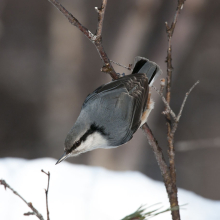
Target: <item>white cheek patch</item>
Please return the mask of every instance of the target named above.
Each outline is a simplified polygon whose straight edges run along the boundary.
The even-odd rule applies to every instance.
[[[89,135],[85,141],[81,143],[81,145],[75,149],[79,152],[83,151],[83,152],[92,150],[98,148],[106,148],[108,145],[108,141],[98,132],[94,132],[93,134]]]
[[[94,148],[107,148],[105,147],[109,146],[107,139],[105,138],[106,137],[97,132],[96,132],[92,134],[93,136],[93,142]]]

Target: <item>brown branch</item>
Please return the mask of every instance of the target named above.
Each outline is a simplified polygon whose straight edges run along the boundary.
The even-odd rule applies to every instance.
[[[23,214],[26,216],[35,215],[35,213],[33,212],[28,212]]]
[[[165,181],[166,182],[170,182],[169,170],[164,158],[162,151],[162,150],[159,146],[159,145],[147,123],[145,123],[142,127],[142,129],[146,135],[149,143],[152,148],[156,158],[158,164],[160,168],[161,173]]]
[[[147,124],[143,124],[142,128],[145,132],[147,135],[148,141],[150,145],[151,145],[161,171],[161,173],[163,177],[167,192],[169,196],[171,207],[172,216],[174,220],[178,219],[178,212],[177,214],[172,211],[177,211],[179,209],[172,209],[175,207],[179,207],[177,206],[172,206],[172,204],[178,202],[177,193],[177,189],[175,180],[172,179],[171,172],[171,166],[169,170],[163,157],[162,151]],[[178,125],[184,107],[187,99],[189,95],[191,92],[199,82],[198,80],[190,89],[186,94],[182,104],[180,108],[180,110],[177,116],[175,114],[165,99],[163,95],[164,79],[162,79],[161,82],[161,89],[157,90],[155,86],[152,86],[157,92],[160,95],[163,102],[167,110],[166,114],[170,113],[174,120],[174,121],[170,135],[168,138],[170,138],[169,140],[172,145],[171,147],[173,147],[174,141],[174,135]],[[169,157],[173,157],[176,155],[171,155],[172,152],[169,152]]]
[[[163,101],[166,108],[166,113],[164,110],[163,114],[167,115],[165,114],[171,114],[171,115],[176,122],[177,119],[176,114],[175,114],[166,100],[162,92],[160,91],[162,90],[159,90],[154,86],[151,87],[154,88],[154,89],[160,96],[162,100]]]
[[[48,199],[49,184],[50,182],[50,172],[47,173],[43,170],[40,171],[44,173],[48,176],[48,182],[47,189],[45,189],[46,200],[46,204],[47,216],[47,220],[50,220],[49,215]]]
[[[102,30],[104,18],[105,11],[107,3],[107,0],[102,0],[102,4],[100,9],[96,8],[96,9],[98,12],[98,21],[96,34],[93,34],[85,27],[69,12],[57,1],[55,0],[47,0],[50,2],[68,19],[70,23],[79,29],[95,46],[104,64],[103,68],[100,70],[109,74],[110,74],[113,79],[117,79],[118,77],[106,53],[102,44],[102,38],[101,33],[102,35]]]
[[[172,207],[171,212],[172,213],[177,210],[179,206],[172,206],[173,203],[177,198],[177,191],[174,191],[173,189],[173,185],[172,180],[170,175],[170,171],[166,163],[163,155],[162,150],[159,146],[157,141],[154,136],[151,130],[147,124],[146,122],[142,127],[142,129],[145,133],[147,136],[148,141],[154,153],[158,164],[161,172],[168,196],[169,198],[170,204]]]
[[[95,8],[98,13],[98,21],[96,34],[97,38],[101,37],[103,24],[105,11],[107,4],[107,0],[103,0],[102,3],[101,8],[97,8],[97,7]]]
[[[183,109],[185,105],[187,99],[189,95],[195,87],[199,82],[198,80],[190,89],[186,94],[182,104],[179,112],[177,116],[177,119],[178,123],[182,114]]]
[[[12,188],[3,180],[0,180],[0,184],[4,186],[6,190],[7,187],[8,188],[16,195],[26,203],[28,207],[30,207],[34,214],[35,215],[41,220],[44,220],[43,216],[39,213],[37,209],[31,204],[33,203],[28,203],[25,199]],[[27,216],[27,214],[30,215],[30,211],[29,213],[25,213]]]
[[[199,82],[198,80],[190,89],[186,94],[181,106],[179,112],[177,116],[177,119],[174,123],[172,127],[171,134],[172,137],[174,137],[174,135],[178,126],[179,121],[182,114],[183,109],[185,105],[187,99],[189,95],[195,87]]]
[[[166,32],[168,37],[168,41],[167,60],[166,58],[167,66],[167,79],[166,96],[166,100],[169,105],[170,105],[171,95],[171,91],[172,71],[173,70],[172,63],[172,49],[171,42],[177,21],[179,15],[181,10],[183,7],[185,0],[178,0],[178,3],[174,19],[170,27],[169,26],[167,22],[165,22],[166,28]],[[172,192],[174,192],[174,195],[170,197],[170,200],[171,208],[177,206],[178,206],[177,190],[176,183],[176,176],[175,163],[174,158],[175,160],[174,144],[173,146],[174,140],[174,136],[172,133],[171,116],[169,112],[165,117],[166,117],[167,131],[167,137],[169,148],[169,157],[170,173],[172,184]],[[179,210],[175,210],[173,211],[172,212],[172,219],[175,220],[180,220],[180,217]],[[165,113],[166,112],[168,108],[166,105],[165,109]]]

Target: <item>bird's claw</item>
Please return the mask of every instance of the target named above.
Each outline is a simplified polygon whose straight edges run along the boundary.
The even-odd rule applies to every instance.
[[[120,78],[125,76],[125,73],[119,74],[121,73],[116,73],[119,79]],[[113,80],[112,79],[112,81],[113,81]]]

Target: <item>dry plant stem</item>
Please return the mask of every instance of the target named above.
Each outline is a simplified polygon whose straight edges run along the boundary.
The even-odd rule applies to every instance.
[[[103,66],[102,71],[107,73],[110,74],[113,79],[117,79],[118,77],[113,67],[112,66],[110,61],[107,55],[104,50],[104,48],[102,44],[102,38],[101,33],[102,35],[102,29],[103,25],[104,15],[107,3],[107,0],[102,0],[102,3],[101,8],[97,9],[96,7],[96,9],[98,13],[98,21],[96,35],[93,34],[85,27],[69,12],[57,1],[55,0],[47,0],[50,2],[68,19],[71,24],[75,26],[92,42],[95,46],[100,56],[104,63],[104,68]]]
[[[148,136],[148,140],[154,152],[161,171],[170,201],[171,207],[173,208],[179,206],[172,206],[172,204],[176,202],[177,198],[177,188],[174,188],[174,185],[173,180],[171,176],[171,172],[169,170],[163,157],[161,149],[154,138],[150,129],[147,125],[148,124],[143,124],[142,128]],[[191,92],[199,82],[198,80],[190,89],[186,94],[182,104],[179,112],[177,116],[176,115],[172,110],[169,105],[165,99],[162,92],[163,92],[163,83],[161,83],[161,87],[160,91],[155,88],[157,87],[153,86],[152,86],[157,92],[161,97],[167,110],[166,114],[170,113],[174,120],[174,122],[172,125],[172,129],[170,135],[172,145],[173,147],[174,139],[174,135],[178,125],[184,107],[187,99],[189,95]],[[180,219],[178,215],[178,212],[177,214],[173,211],[178,211],[178,209],[172,209],[172,213],[173,219]]]
[[[98,21],[96,34],[97,38],[101,37],[103,24],[105,11],[106,9],[107,4],[107,0],[103,0],[102,3],[101,8],[96,8],[98,15]]]
[[[34,215],[36,214],[33,212],[26,212],[28,213],[24,213],[25,216]]]
[[[47,220],[50,220],[49,215],[48,199],[49,186],[50,180],[50,172],[47,173],[43,170],[40,171],[44,173],[48,176],[48,182],[47,189],[45,189],[46,200],[46,204],[47,216]]]
[[[186,94],[184,99],[180,108],[180,110],[177,116],[177,118],[175,122],[173,124],[171,132],[171,137],[174,137],[175,132],[177,128],[178,124],[182,114],[183,109],[185,105],[187,99],[189,95],[195,87],[199,82],[198,80],[190,89]]]
[[[31,204],[33,203],[28,203],[25,199],[12,188],[3,180],[0,180],[0,184],[3,185],[4,185],[5,189],[8,188],[16,195],[26,203],[28,207],[30,207],[33,212],[25,213],[25,215],[33,215],[34,212],[34,216],[35,214],[40,220],[44,220],[43,216],[39,213],[37,209]]]
[[[170,204],[171,205],[173,209],[171,210],[172,216],[175,216],[175,211],[177,211],[179,210],[178,206],[172,206],[172,205],[175,200],[175,197],[177,200],[177,192],[173,190],[173,185],[170,174],[170,171],[166,163],[161,149],[158,144],[158,143],[153,134],[146,122],[142,127],[142,129],[145,133],[147,135],[148,141],[151,146],[156,158],[158,164],[161,171],[161,174],[163,178],[167,193],[169,198]],[[175,220],[178,218],[172,218]]]
[[[185,0],[178,0],[178,4],[174,18],[174,19],[170,27],[166,21],[165,25],[166,23],[166,30],[168,37],[168,41],[167,60],[166,58],[167,66],[167,79],[166,96],[166,100],[169,105],[170,105],[171,93],[172,70],[173,70],[172,63],[172,50],[171,41],[175,28],[180,11],[183,7]],[[169,157],[170,173],[172,184],[172,190],[173,194],[170,197],[171,208],[177,206],[178,206],[177,190],[176,183],[176,175],[174,157],[175,159],[174,144],[173,146],[174,140],[174,135],[172,135],[171,118],[170,114],[166,114],[167,128],[167,137],[169,148]],[[180,220],[180,217],[179,210],[175,210],[173,211],[172,212],[172,216],[173,220]],[[166,105],[165,111],[167,111],[167,107]]]
[[[112,60],[110,60],[111,62],[126,69],[132,71],[134,70],[130,67],[125,66]]]
[[[171,178],[170,180],[169,170],[164,158],[162,151],[162,150],[159,146],[159,145],[147,123],[145,123],[142,127],[142,129],[145,133],[147,136],[148,141],[153,150],[154,153],[158,164],[161,172],[161,174],[164,180],[166,186],[168,186],[170,184]],[[171,187],[167,187],[167,189],[169,188]]]
[[[167,113],[171,114],[171,115],[176,122],[177,119],[176,114],[175,114],[168,103],[163,95],[163,93],[162,93],[160,89],[160,91],[154,86],[152,86],[155,90],[160,96],[162,100],[163,101],[165,106],[166,106],[167,112],[166,110],[165,114],[169,114]]]

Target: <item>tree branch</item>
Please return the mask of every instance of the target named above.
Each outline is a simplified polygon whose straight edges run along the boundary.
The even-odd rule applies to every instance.
[[[37,209],[31,204],[33,203],[29,203],[19,194],[4,181],[6,180],[0,180],[0,184],[4,186],[6,190],[7,187],[9,189],[16,195],[26,203],[28,207],[30,207],[33,212],[32,213],[30,212],[24,214],[26,215],[33,215],[33,214],[37,216],[40,220],[44,220],[43,216],[39,213]]]
[[[145,123],[142,127],[142,129],[146,135],[149,143],[152,148],[152,149],[154,153],[158,164],[160,168],[161,174],[165,181],[170,182],[169,170],[164,158],[162,151],[162,150],[159,146],[159,145],[147,123]]]
[[[50,172],[47,173],[43,170],[40,171],[44,173],[48,176],[48,182],[47,189],[45,189],[46,200],[46,204],[47,216],[47,220],[50,220],[49,215],[48,199],[49,184],[50,182]]]
[[[183,109],[185,105],[187,99],[189,95],[195,87],[199,82],[198,80],[190,89],[186,94],[181,106],[178,114],[177,117],[176,121],[174,122],[172,128],[171,133],[171,137],[174,137],[174,135],[178,126],[179,121],[182,114]]]
[[[102,0],[102,4],[100,9],[96,8],[95,8],[98,13],[98,21],[96,34],[94,34],[81,24],[77,19],[56,0],[47,0],[51,3],[68,19],[70,23],[79,29],[95,46],[101,58],[104,63],[104,65],[101,70],[103,72],[110,74],[113,79],[118,79],[118,76],[115,71],[106,53],[102,44],[102,35],[101,37],[104,18],[105,11],[107,3],[107,0]]]
[[[98,21],[96,34],[97,38],[100,38],[102,33],[103,24],[105,11],[107,4],[107,0],[103,0],[102,3],[101,8],[97,8],[97,7],[95,8],[98,13]]]
[[[168,196],[169,198],[171,208],[171,212],[173,216],[173,212],[179,210],[178,206],[172,206],[172,201],[173,203],[175,197],[177,200],[177,192],[173,190],[173,185],[170,173],[170,171],[166,163],[163,155],[162,150],[159,146],[157,141],[154,136],[151,130],[147,124],[146,122],[142,127],[142,129],[145,133],[147,136],[148,141],[154,153],[158,164],[161,172]],[[172,219],[176,220],[175,218]]]
[[[167,78],[166,97],[167,104],[170,105],[171,93],[172,69],[173,71],[172,62],[172,49],[171,42],[177,21],[179,15],[181,10],[183,7],[185,0],[178,0],[178,3],[175,14],[174,19],[170,27],[169,26],[167,22],[165,22],[166,28],[166,32],[168,37],[168,41],[167,60],[166,58],[167,66]],[[176,175],[175,164],[174,160],[175,156],[173,141],[174,143],[174,137],[171,130],[172,128],[171,121],[171,117],[170,113],[169,113],[165,115],[166,119],[167,129],[167,137],[169,148],[169,157],[170,173],[172,184],[172,190],[174,193],[170,198],[170,200],[171,208],[177,206],[178,206],[177,190],[176,183]],[[173,220],[180,220],[180,217],[179,210],[175,210],[173,211],[172,212],[172,216]],[[165,108],[165,112],[167,112],[167,105]]]
[[[195,87],[199,82],[198,80],[190,89],[186,94],[182,104],[179,112],[177,116],[177,119],[178,123],[182,114],[183,109],[185,105],[187,99],[189,95]]]
[[[162,113],[166,115],[167,114],[171,114],[171,115],[176,122],[177,119],[176,114],[175,114],[166,100],[162,92],[158,90],[155,86],[152,86],[155,90],[160,96],[161,98],[164,103],[165,107],[166,107],[167,111],[165,111]]]

